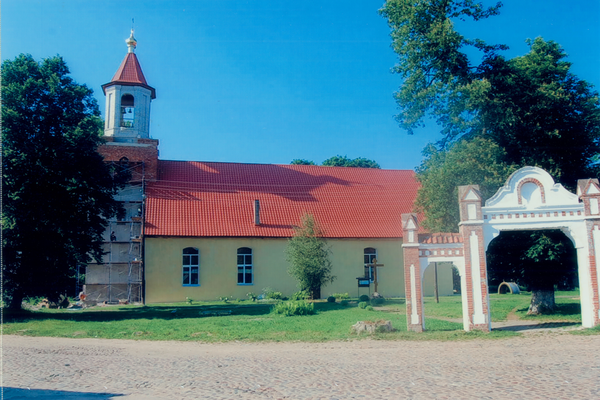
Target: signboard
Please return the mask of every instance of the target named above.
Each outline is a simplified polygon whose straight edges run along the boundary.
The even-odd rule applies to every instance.
[[[370,282],[369,278],[362,277],[358,277],[360,278],[357,278],[358,282],[358,287],[370,287]]]

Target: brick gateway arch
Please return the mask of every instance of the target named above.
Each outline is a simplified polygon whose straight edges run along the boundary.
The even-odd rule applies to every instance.
[[[513,231],[551,229],[560,229],[573,242],[577,255],[582,321],[583,327],[593,327],[600,323],[599,287],[600,241],[600,186],[597,179],[578,180],[577,194],[570,193],[561,185],[556,183],[546,171],[536,167],[524,167],[511,175],[504,186],[482,206],[482,199],[477,185],[459,186],[460,227],[460,233],[418,234],[419,226],[416,214],[402,214],[404,237],[403,247],[407,321],[408,330],[421,332],[425,329],[423,307],[422,279],[424,271],[431,262],[451,262],[458,270],[460,275],[464,331],[479,330],[489,332],[491,328],[486,260],[486,251],[489,243],[503,231]]]

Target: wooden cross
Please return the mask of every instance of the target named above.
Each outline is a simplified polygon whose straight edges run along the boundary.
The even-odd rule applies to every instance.
[[[377,263],[377,259],[374,258],[370,264],[365,264],[369,267],[372,267],[373,269],[374,292],[378,292],[378,282],[377,271],[377,267],[382,267],[385,265],[383,264],[379,264]]]

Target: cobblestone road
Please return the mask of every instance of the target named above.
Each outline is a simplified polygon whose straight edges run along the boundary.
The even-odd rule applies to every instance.
[[[34,338],[15,336],[3,336],[3,371],[4,399],[118,399],[129,400],[152,399],[488,399],[508,398],[543,399],[600,399],[600,336],[582,336],[563,333],[550,333],[509,339],[444,342],[374,341],[370,340],[313,344],[299,343],[245,344],[241,343],[215,344],[84,339]]]

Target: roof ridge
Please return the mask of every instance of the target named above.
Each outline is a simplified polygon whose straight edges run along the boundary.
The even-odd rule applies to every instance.
[[[171,162],[178,163],[190,163],[213,164],[240,165],[272,166],[298,168],[313,168],[334,169],[355,170],[378,171],[389,171],[402,172],[402,171],[414,173],[414,169],[397,169],[375,168],[351,167],[332,166],[312,165],[284,164],[273,163],[243,162],[221,161],[212,161],[190,160],[159,160],[159,163]]]

